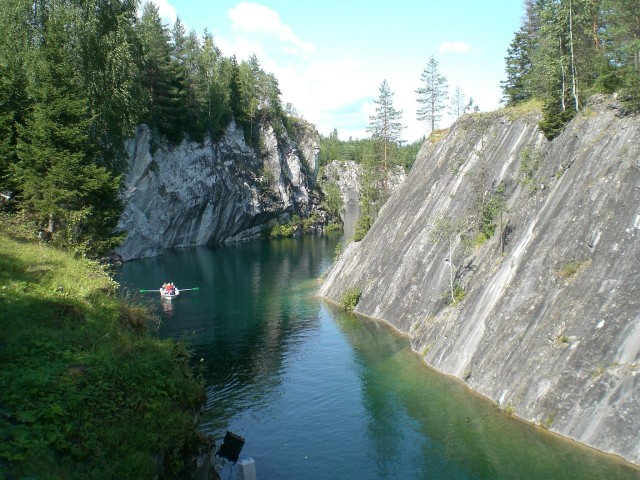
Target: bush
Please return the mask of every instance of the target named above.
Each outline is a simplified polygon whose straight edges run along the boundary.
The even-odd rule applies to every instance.
[[[366,215],[361,215],[358,219],[356,225],[353,240],[357,242],[361,241],[365,236],[373,224],[373,220],[370,216]]]
[[[353,311],[357,305],[360,299],[362,292],[360,288],[356,287],[352,287],[345,292],[342,298],[341,305],[344,310],[349,311]]]

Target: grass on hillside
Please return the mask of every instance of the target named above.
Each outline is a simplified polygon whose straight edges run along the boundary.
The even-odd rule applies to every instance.
[[[99,266],[30,240],[20,233],[20,226],[10,218],[0,215],[0,478],[75,479],[129,479],[180,478],[187,451],[196,437],[194,415],[203,398],[203,387],[189,364],[189,354],[184,345],[146,336],[146,314],[143,308],[127,304],[117,297],[116,285]]]

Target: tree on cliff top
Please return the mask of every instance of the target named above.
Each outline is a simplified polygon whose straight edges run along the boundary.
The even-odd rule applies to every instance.
[[[402,116],[402,112],[395,109],[393,105],[393,94],[385,78],[382,83],[379,90],[379,98],[373,102],[376,104],[376,114],[370,117],[370,124],[366,131],[371,133],[373,139],[378,145],[381,152],[380,166],[382,167],[382,180],[384,189],[386,190],[386,178],[388,174],[390,159],[390,155],[392,147],[396,147],[401,141],[401,133],[404,128],[400,121]]]
[[[425,69],[422,73],[421,78],[422,86],[415,90],[418,95],[417,103],[421,104],[417,111],[417,119],[420,121],[427,121],[430,125],[432,132],[437,127],[442,117],[442,112],[445,108],[445,103],[448,98],[447,92],[448,88],[447,79],[437,71],[439,63],[431,56]]]

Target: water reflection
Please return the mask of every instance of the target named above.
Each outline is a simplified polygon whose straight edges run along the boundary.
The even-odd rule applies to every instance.
[[[432,371],[410,348],[409,340],[392,332],[386,324],[368,319],[362,319],[327,304],[340,329],[346,336],[356,355],[357,361],[363,367],[359,370],[368,413],[368,425],[377,461],[378,478],[506,479],[521,478],[566,479],[600,479],[605,478],[640,479],[640,470],[612,456],[603,454],[506,415],[487,400],[479,398],[458,381]],[[401,464],[413,465],[409,470]]]
[[[243,455],[255,458],[259,478],[320,480],[330,478],[404,479],[408,478],[465,479],[547,478],[552,479],[638,478],[638,471],[607,456],[585,449],[500,413],[491,403],[475,397],[463,384],[433,372],[411,351],[409,341],[382,323],[359,319],[313,297],[318,278],[330,264],[338,237],[312,237],[301,239],[179,250],[157,258],[124,264],[119,276],[122,283],[135,290],[170,279],[180,288],[199,287],[199,291],[186,291],[172,303],[155,300],[160,321],[159,336],[185,338],[197,357],[205,360],[208,404],[200,429],[220,439],[227,428],[246,437]]]

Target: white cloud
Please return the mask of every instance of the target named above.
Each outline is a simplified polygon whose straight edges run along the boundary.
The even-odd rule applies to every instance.
[[[464,42],[458,41],[445,41],[440,45],[439,49],[439,53],[449,53],[464,54],[470,52],[470,46]]]
[[[175,8],[170,4],[168,0],[152,0],[154,4],[158,7],[159,15],[163,21],[171,25],[175,23],[177,17],[177,13]]]
[[[245,33],[264,33],[275,36],[284,43],[289,45],[288,51],[293,51],[296,55],[307,55],[313,51],[314,47],[311,43],[305,42],[297,37],[289,25],[283,24],[277,12],[265,6],[255,3],[247,2],[243,2],[228,11],[229,16],[232,21],[232,28],[237,31]],[[295,46],[297,49],[291,50],[291,45]]]

